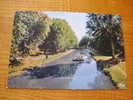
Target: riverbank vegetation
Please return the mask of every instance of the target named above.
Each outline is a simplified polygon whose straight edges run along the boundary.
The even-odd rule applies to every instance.
[[[39,66],[42,62],[43,64],[50,61],[53,59],[58,58],[67,53],[71,50],[68,49],[77,47],[77,44],[78,42],[74,32],[70,26],[66,21],[62,19],[50,18],[45,14],[41,13],[43,12],[25,11],[17,11],[14,17],[13,32],[13,36],[11,48],[9,68],[9,74],[13,73],[14,72],[22,71],[24,67],[35,66]],[[27,61],[25,60],[29,58],[33,60]],[[38,59],[34,61],[35,58],[39,58]]]
[[[79,41],[78,40],[76,34],[67,21],[68,20],[57,18],[51,18],[46,14],[42,12],[26,11],[17,11],[14,17],[13,32],[13,36],[9,64],[9,77],[19,75],[23,73],[25,69],[33,67],[41,67],[42,65],[60,58],[72,52],[71,48],[72,49],[77,49],[79,50],[84,49],[88,49],[88,50],[95,60],[96,60],[98,69],[100,70],[110,77],[110,78],[116,87],[122,89],[126,89],[126,81],[127,77],[126,72],[124,50],[123,35],[121,23],[121,17],[117,15],[93,14],[86,14],[87,21],[86,22],[86,32],[84,37]],[[82,56],[83,52],[80,52],[79,56],[83,57]],[[73,59],[72,57],[71,60]]]
[[[79,44],[80,47],[83,48],[88,48],[93,55],[94,59],[97,61],[98,69],[102,70],[107,75],[111,78],[112,82],[116,85],[117,88],[126,88],[126,80],[127,78],[125,69],[125,65],[124,48],[123,39],[123,35],[121,27],[121,17],[117,15],[106,15],[88,14],[88,19],[86,28],[87,30],[86,36],[82,38],[82,39]]]

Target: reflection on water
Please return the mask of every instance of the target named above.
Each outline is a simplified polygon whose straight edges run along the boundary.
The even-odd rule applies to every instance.
[[[58,89],[113,89],[115,88],[109,78],[110,77],[108,77],[97,69],[96,61],[86,54],[87,56],[86,58],[85,56],[85,61],[81,62],[74,62],[70,64],[58,64],[50,66],[44,67],[37,67],[26,69],[26,72],[22,75],[8,79],[8,87],[11,88],[39,88]],[[62,60],[66,61],[66,57],[70,58],[72,57],[65,56]],[[78,54],[78,51],[75,52]],[[72,56],[72,53],[71,55],[68,56]],[[61,61],[61,60],[62,59],[58,60]],[[57,60],[56,62],[58,62]]]
[[[69,88],[72,89],[113,89],[114,87],[111,82],[109,78],[109,77],[106,76],[98,70],[97,69],[96,62],[92,59],[91,58],[91,63],[83,63],[79,65],[77,69],[75,74],[74,75],[72,80],[69,85]]]
[[[51,66],[43,67],[35,67],[31,69],[27,69],[28,73],[29,74],[26,74],[27,72],[25,73],[25,77],[27,75],[30,75],[32,79],[33,78],[38,78],[53,77],[61,77],[72,76],[76,71],[77,67],[77,63],[72,63],[74,64],[59,64]]]

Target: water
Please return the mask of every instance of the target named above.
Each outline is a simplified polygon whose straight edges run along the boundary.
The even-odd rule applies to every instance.
[[[8,81],[8,87],[11,88],[38,88],[59,89],[113,89],[115,88],[110,80],[108,76],[107,76],[97,69],[97,65],[95,60],[91,58],[89,54],[85,54],[84,57],[85,61],[79,62],[72,62],[69,64],[58,64],[45,67],[36,68],[28,69],[27,70],[24,74],[13,78],[10,78]],[[63,57],[65,58],[69,58],[68,55],[67,57]],[[66,59],[62,59],[65,60],[66,62]],[[76,53],[78,54],[77,51]]]
[[[97,66],[95,60],[91,59],[89,60],[91,60],[90,63],[82,63],[79,65],[78,66],[78,67],[69,85],[69,89],[113,89],[114,87],[111,82],[109,78],[109,77],[106,76],[101,72],[97,69]]]

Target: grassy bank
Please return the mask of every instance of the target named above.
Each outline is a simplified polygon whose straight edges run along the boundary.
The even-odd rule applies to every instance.
[[[98,65],[99,70],[100,69],[110,77],[112,81],[116,86],[117,88],[122,89],[127,89],[126,82],[127,77],[126,70],[125,62],[123,61],[124,62],[120,62],[116,64],[111,64],[108,62],[112,60],[110,60],[111,58],[112,57],[100,56],[96,56],[93,58],[97,61]]]
[[[9,67],[9,72],[8,70],[9,74],[8,73],[9,77],[13,77],[19,75],[23,73],[25,68],[34,67],[34,66],[41,67],[41,65],[45,65],[43,64],[48,63],[57,59],[59,59],[59,58],[64,56],[72,52],[74,50],[70,50],[65,52],[64,52],[52,55],[49,55],[48,59],[46,59],[45,55],[33,56],[29,56],[23,59],[22,62],[23,64],[22,65]]]

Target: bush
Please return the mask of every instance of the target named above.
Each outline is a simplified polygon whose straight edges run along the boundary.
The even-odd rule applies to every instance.
[[[9,63],[10,61],[9,66],[14,67],[12,66],[17,66],[22,65],[22,64],[21,60],[17,60],[15,57],[11,57],[9,61]]]

